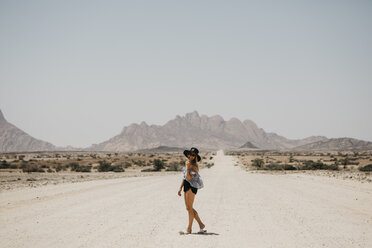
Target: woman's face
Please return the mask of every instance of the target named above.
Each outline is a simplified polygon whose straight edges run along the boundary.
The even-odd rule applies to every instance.
[[[196,155],[194,153],[190,153],[188,156],[189,159],[191,160],[195,159]]]

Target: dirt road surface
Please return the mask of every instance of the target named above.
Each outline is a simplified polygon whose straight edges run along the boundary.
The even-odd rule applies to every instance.
[[[205,187],[197,192],[194,207],[198,212],[208,231],[207,235],[197,235],[198,225],[194,222],[193,229],[194,235],[179,235],[179,231],[186,229],[188,218],[183,197],[178,197],[177,192],[182,180],[182,174],[144,177],[123,178],[54,185],[0,193],[0,247],[90,247],[191,247],[276,247],[372,247],[372,184],[299,174],[265,174],[248,172],[235,165],[236,161],[234,157],[224,155],[223,151],[218,151],[214,160],[215,166],[200,171]]]

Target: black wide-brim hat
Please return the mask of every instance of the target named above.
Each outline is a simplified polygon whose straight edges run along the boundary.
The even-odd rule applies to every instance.
[[[201,158],[198,153],[199,153],[199,150],[197,148],[193,147],[189,150],[184,150],[183,154],[184,154],[187,158],[190,153],[195,153],[197,157],[197,159],[198,163],[201,159]]]

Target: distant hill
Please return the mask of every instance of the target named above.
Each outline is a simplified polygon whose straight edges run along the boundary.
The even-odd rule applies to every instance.
[[[203,149],[231,149],[238,148],[248,140],[250,141],[251,145],[263,149],[287,149],[321,140],[326,140],[327,138],[323,136],[313,136],[303,139],[291,140],[273,133],[266,133],[262,128],[258,128],[256,124],[250,120],[246,120],[242,122],[236,118],[232,118],[226,122],[221,116],[217,115],[209,117],[205,115],[200,115],[195,111],[182,116],[177,115],[175,119],[169,121],[163,125],[149,125],[145,122],[138,124],[134,123],[124,128],[121,133],[106,141],[101,143],[93,145],[86,150],[95,151],[132,151],[140,149],[148,149],[161,146],[180,147],[190,147],[194,146]]]
[[[259,148],[257,147],[250,142],[249,141],[245,143],[245,144],[238,148],[247,148],[251,149],[255,149]]]
[[[50,143],[40,140],[36,139],[31,136],[7,121],[4,116],[0,109],[0,152],[14,152],[37,151],[50,151],[58,149]]]
[[[326,140],[319,141],[303,145],[296,147],[292,149],[299,150],[372,150],[372,142],[366,141],[350,138],[345,137],[343,138],[334,138]]]

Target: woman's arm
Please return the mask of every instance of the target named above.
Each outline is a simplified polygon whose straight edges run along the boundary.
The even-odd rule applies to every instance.
[[[180,188],[178,192],[178,195],[181,196],[181,192],[184,185],[184,181],[182,179],[182,182]]]
[[[199,167],[197,165],[193,165],[191,168],[191,170],[198,172],[199,172]]]
[[[191,178],[195,175],[191,175],[190,172],[191,171],[193,166],[191,166],[191,165],[188,161],[187,163],[187,169],[186,178],[188,181],[192,179]]]

